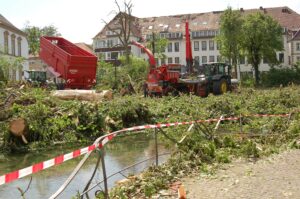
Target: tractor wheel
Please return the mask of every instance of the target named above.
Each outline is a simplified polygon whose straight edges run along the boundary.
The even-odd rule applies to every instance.
[[[217,81],[213,82],[213,93],[214,95],[218,95],[226,93],[228,90],[228,85],[226,80],[224,79],[219,80],[221,81]]]
[[[203,97],[204,98],[208,96],[209,92],[207,86],[208,85],[198,85],[197,88],[197,96]]]

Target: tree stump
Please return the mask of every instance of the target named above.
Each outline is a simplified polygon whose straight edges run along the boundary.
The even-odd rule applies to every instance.
[[[10,121],[9,128],[10,131],[13,135],[17,137],[21,137],[23,142],[26,144],[28,144],[28,142],[25,136],[26,132],[26,128],[27,126],[26,121],[22,118],[17,118],[15,119]]]

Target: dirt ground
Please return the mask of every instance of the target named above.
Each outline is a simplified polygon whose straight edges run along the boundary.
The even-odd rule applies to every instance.
[[[248,162],[244,160],[235,160],[234,162],[225,165],[218,169],[215,175],[209,176],[205,176],[201,175],[184,179],[183,183],[187,192],[187,199],[203,199],[201,198],[209,199],[211,198],[216,199],[233,199],[237,198],[242,199],[287,199],[285,198],[294,199],[300,199],[300,150],[292,150],[258,160],[257,162]]]

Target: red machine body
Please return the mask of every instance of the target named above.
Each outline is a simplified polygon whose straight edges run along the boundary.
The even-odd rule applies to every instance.
[[[51,67],[50,70],[55,76],[64,79],[65,88],[78,89],[90,89],[96,82],[96,78],[97,58],[96,56],[82,49],[74,44],[63,38],[59,37],[40,37],[40,57],[45,63]]]
[[[150,95],[153,94],[158,95],[162,95],[167,93],[170,89],[169,85],[171,85],[173,88],[186,87],[190,90],[194,90],[193,86],[188,85],[182,86],[179,82],[182,65],[178,64],[165,64],[161,66],[157,67],[156,64],[155,58],[152,52],[144,46],[137,42],[133,41],[130,43],[140,48],[147,54],[149,58],[150,68],[147,78],[148,91]],[[193,71],[193,61],[191,45],[189,29],[189,24],[187,20],[185,24],[186,47],[186,57],[187,71],[190,75]]]
[[[164,92],[163,82],[177,83],[179,79],[180,75],[180,71],[181,65],[177,64],[167,64],[157,67],[156,64],[155,58],[152,52],[144,46],[141,44],[135,41],[131,41],[131,45],[132,44],[140,48],[148,55],[149,59],[150,68],[149,72],[147,76],[147,85],[149,94],[152,95],[150,94],[162,95],[165,91]]]

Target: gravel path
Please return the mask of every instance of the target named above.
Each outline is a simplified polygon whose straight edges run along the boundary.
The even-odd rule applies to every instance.
[[[285,198],[294,199],[300,199],[300,150],[290,150],[277,155],[273,155],[267,158],[262,159],[254,163],[237,160],[229,164],[223,166],[223,168],[218,170],[214,176],[194,177],[184,179],[183,183],[187,192],[187,198],[192,199],[210,198],[217,199],[232,199],[236,198],[243,199],[287,199]]]

